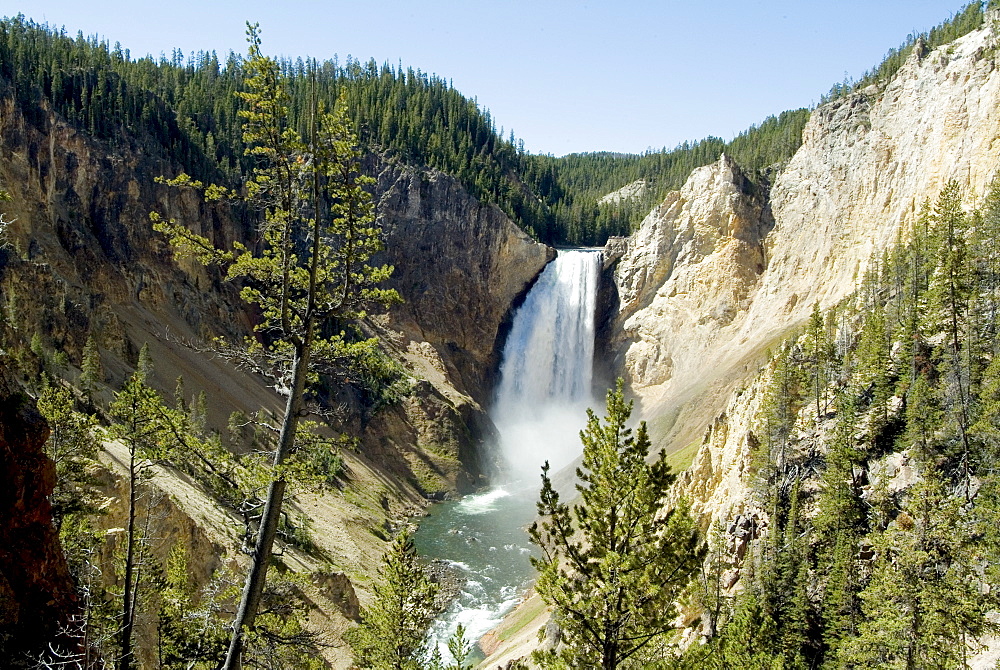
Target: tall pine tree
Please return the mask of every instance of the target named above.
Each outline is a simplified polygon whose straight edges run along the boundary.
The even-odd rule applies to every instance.
[[[430,658],[431,650],[427,648],[427,630],[435,615],[434,601],[438,588],[429,578],[420,562],[413,544],[408,535],[403,533],[394,540],[379,570],[381,581],[375,588],[375,602],[361,611],[361,625],[349,635],[354,651],[354,661],[359,667],[371,670],[420,670]]]
[[[540,574],[535,589],[555,610],[555,619],[563,631],[561,649],[535,653],[535,660],[545,667],[596,667],[613,670],[640,656],[650,643],[662,643],[674,628],[677,598],[690,580],[703,555],[696,530],[685,505],[663,512],[663,498],[674,477],[661,454],[651,466],[646,460],[650,445],[644,422],[634,432],[627,426],[633,404],[624,400],[622,380],[607,395],[607,413],[603,422],[589,409],[587,428],[580,434],[583,445],[583,465],[577,472],[581,502],[571,507],[560,501],[545,464],[538,512],[544,519],[530,528],[531,541],[541,548],[542,556],[531,560]]]
[[[375,224],[369,188],[374,180],[359,173],[357,141],[340,104],[332,114],[325,111],[314,93],[309,101],[305,138],[291,124],[289,82],[278,61],[262,55],[258,26],[248,25],[247,90],[239,94],[245,103],[243,139],[248,153],[259,161],[245,185],[247,201],[264,212],[259,252],[239,243],[231,250],[218,250],[210,241],[178,223],[151,214],[156,229],[167,234],[175,248],[208,264],[221,264],[227,271],[227,279],[242,283],[241,297],[261,310],[263,321],[257,328],[259,336],[227,350],[238,361],[272,375],[286,391],[286,405],[272,462],[272,473],[247,579],[235,621],[226,670],[240,669],[245,636],[254,623],[264,588],[287,486],[283,465],[296,449],[297,428],[304,411],[307,385],[321,369],[334,374],[377,344],[372,339],[352,343],[341,329],[346,322],[363,316],[367,307],[387,304],[397,297],[394,292],[376,287],[391,273],[391,267],[368,264],[370,257],[381,249],[380,230]],[[169,183],[202,190],[207,199],[232,198],[237,194],[181,175]]]

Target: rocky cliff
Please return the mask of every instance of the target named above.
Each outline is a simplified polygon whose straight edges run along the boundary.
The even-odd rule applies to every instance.
[[[828,308],[851,291],[871,260],[909,231],[924,201],[933,199],[949,180],[957,180],[971,206],[983,196],[1000,159],[1000,72],[997,67],[996,35],[986,27],[927,54],[918,48],[890,82],[870,87],[816,109],[804,131],[802,145],[766,195],[748,183],[728,158],[695,171],[680,192],[672,194],[644,220],[639,231],[626,241],[614,274],[620,302],[607,344],[662,439],[669,434],[683,445],[700,436],[740,380],[756,369],[763,351],[807,316],[815,301]]]
[[[712,534],[722,565],[721,588],[737,588],[754,539],[764,536],[770,523],[778,523],[759,489],[756,497],[749,484],[765,431],[760,418],[770,369],[760,369],[767,351],[805,322],[814,304],[829,309],[855,290],[873,260],[911,234],[924,202],[933,202],[949,180],[957,181],[968,209],[980,205],[1000,165],[1000,75],[997,57],[996,13],[990,14],[984,28],[931,52],[919,44],[891,80],[859,90],[815,110],[804,131],[802,146],[766,191],[746,182],[727,158],[695,171],[683,188],[650,213],[636,234],[607,248],[620,257],[613,274],[617,300],[608,300],[606,347],[640,400],[643,414],[651,423],[656,447],[685,451],[692,464],[678,479],[673,496],[687,498],[705,530],[721,528],[721,535]],[[807,495],[816,495],[822,456],[811,450],[834,430],[832,417],[805,407],[806,420],[799,420],[800,460],[782,475],[781,485],[796,480]],[[862,487],[872,491],[884,483],[896,494],[916,477],[904,451],[880,456],[858,470]],[[899,412],[898,397],[891,411]]]
[[[729,158],[724,156],[715,164],[694,170],[681,191],[672,193],[646,218],[638,231],[628,240],[615,274],[620,306],[617,321],[619,365],[627,371],[633,389],[654,388],[684,374],[685,368],[700,354],[706,340],[733,322],[750,305],[749,294],[766,265],[763,241],[772,224],[764,198]]]
[[[391,282],[406,301],[393,309],[390,322],[412,342],[426,342],[432,346],[444,364],[450,383],[482,404],[488,402],[492,386],[492,375],[499,363],[501,332],[514,302],[518,302],[556,251],[549,247],[534,242],[495,206],[486,205],[473,198],[456,180],[441,173],[408,168],[396,162],[383,162],[378,169],[378,217],[386,233],[386,260],[396,266]]]
[[[30,388],[44,369],[73,380],[79,375],[84,342],[93,335],[100,349],[107,386],[98,394],[107,400],[134,368],[139,348],[148,341],[155,364],[154,384],[169,394],[180,374],[189,393],[205,392],[210,399],[208,425],[223,431],[231,410],[281,412],[281,398],[262,380],[185,345],[219,335],[239,336],[249,332],[255,318],[215,271],[173,257],[163,240],[152,234],[147,214],[154,209],[184,222],[221,244],[249,236],[251,222],[234,209],[206,207],[188,194],[169,191],[154,183],[155,176],[179,171],[157,146],[124,135],[113,142],[99,142],[49,112],[41,126],[28,122],[11,100],[0,95],[0,182],[13,198],[2,207],[8,224],[0,254],[0,305],[7,362],[21,370],[21,382]],[[337,595],[346,592],[354,604],[366,601],[381,551],[383,528],[420,509],[424,497],[445,495],[478,486],[493,428],[484,412],[498,343],[512,307],[552,256],[552,250],[529,239],[495,207],[480,205],[451,177],[372,156],[365,166],[377,176],[376,211],[386,231],[386,259],[398,268],[391,282],[406,302],[368,324],[410,376],[411,390],[401,401],[371,412],[345,391],[346,405],[358,410],[346,425],[359,439],[359,449],[342,453],[347,474],[343,492],[322,496],[298,496],[289,508],[311,519],[314,541],[328,559],[324,564],[288,553],[291,568],[308,571],[326,570],[337,587],[317,587],[334,595],[311,594],[321,629],[336,636],[349,624]],[[239,541],[239,525],[177,474],[164,470],[156,487],[165,494],[163,537],[189,539],[197,576],[211,570],[221,553],[233,556]],[[34,588],[35,581],[11,570],[51,572],[51,562],[26,550],[2,564],[7,581]],[[4,615],[34,622],[35,611],[11,605],[4,590]],[[63,602],[48,596],[36,611],[54,625],[51,608]],[[116,481],[108,478],[109,524],[115,521]],[[44,476],[30,504],[44,510]],[[347,665],[343,649],[331,657],[339,667]],[[38,449],[45,436],[35,431],[31,448]],[[114,450],[105,454],[113,473]],[[12,473],[7,481],[25,481]],[[23,517],[29,527],[36,517]]]
[[[27,656],[39,657],[47,642],[58,638],[68,625],[77,605],[73,584],[52,518],[48,497],[55,483],[55,466],[45,455],[44,446],[49,431],[44,421],[34,408],[34,403],[7,378],[7,371],[1,370],[0,375],[0,480],[0,551],[0,650],[6,667],[33,667]]]

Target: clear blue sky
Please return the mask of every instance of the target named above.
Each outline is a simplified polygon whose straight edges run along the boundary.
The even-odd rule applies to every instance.
[[[265,53],[330,58],[335,54],[410,66],[451,79],[458,90],[490,110],[498,126],[513,129],[529,151],[556,154],[602,150],[637,152],[713,135],[727,139],[768,115],[814,103],[845,75],[857,78],[913,32],[927,30],[960,9],[962,0],[664,0],[570,1],[558,0],[428,0],[419,4],[392,0],[284,0],[125,2],[118,0],[33,0],[19,4],[0,0],[0,15],[23,13],[34,20],[118,41],[135,56],[197,50],[244,51],[244,22],[261,22]]]

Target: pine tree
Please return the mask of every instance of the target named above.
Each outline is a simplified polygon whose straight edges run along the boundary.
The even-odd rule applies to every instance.
[[[780,626],[780,642],[788,668],[803,668],[807,665],[805,660],[811,646],[810,621],[812,614],[808,590],[810,581],[807,543],[805,539],[807,532],[801,509],[802,503],[801,480],[796,480],[789,491],[789,509],[780,534],[781,544],[775,555],[775,569],[778,579],[775,614]]]
[[[45,378],[37,404],[39,411],[48,423],[50,432],[46,447],[46,453],[55,464],[56,480],[50,499],[54,524],[58,531],[65,516],[91,510],[93,492],[89,490],[93,483],[87,475],[87,466],[96,463],[99,443],[94,434],[97,422],[91,416],[75,411],[71,390],[59,383]]]
[[[380,582],[375,586],[375,600],[371,607],[362,609],[360,625],[348,635],[354,651],[354,661],[359,667],[371,670],[421,670],[432,655],[426,644],[426,632],[435,615],[434,603],[437,587],[429,578],[418,557],[411,539],[404,532],[394,540],[379,569]]]
[[[904,293],[898,297],[904,304],[899,308],[901,323],[899,330],[908,359],[901,371],[907,389],[912,385],[917,375],[925,366],[927,344],[924,339],[924,334],[926,307],[926,296],[929,273],[932,269],[927,259],[933,256],[930,252],[931,209],[929,201],[924,201],[912,231],[913,240],[908,247],[907,261],[908,265],[907,275],[904,281]]]
[[[706,638],[713,639],[725,624],[731,605],[731,598],[724,592],[723,585],[724,572],[731,564],[726,555],[725,548],[727,540],[722,522],[718,521],[712,529],[711,538],[708,542],[708,552],[692,591],[694,606],[703,611],[703,626],[706,631]]]
[[[231,566],[221,566],[202,588],[198,588],[188,566],[189,553],[183,543],[174,546],[158,579],[157,643],[158,667],[162,670],[215,670],[224,662],[230,638],[226,612],[231,611],[233,598],[239,594]],[[300,591],[308,580],[301,575],[287,574],[269,582],[265,597],[265,612],[258,618],[254,633],[246,650],[248,667],[275,669],[320,670],[328,667],[319,654],[316,635],[304,629],[303,620],[308,610]]]
[[[199,594],[191,580],[188,551],[183,544],[178,544],[170,551],[164,571],[162,587],[159,594],[161,600],[158,615],[157,640],[159,667],[163,670],[207,670],[217,667],[224,659],[229,636],[213,607],[210,593]]]
[[[458,624],[454,633],[449,639],[447,643],[448,650],[453,659],[452,663],[445,665],[439,663],[441,670],[472,670],[474,666],[472,663],[468,663],[467,660],[472,653],[474,648],[474,644],[466,638],[466,629],[462,624]],[[434,667],[434,661],[431,666]]]
[[[981,339],[988,355],[1000,353],[997,349],[1000,330],[1000,249],[996,243],[1000,236],[1000,177],[992,182],[981,212],[980,218],[974,228],[975,234],[973,249],[970,255],[978,263],[979,289],[978,293],[979,311],[983,322]]]
[[[973,516],[960,498],[950,494],[938,472],[925,463],[919,481],[912,487],[898,516],[873,542],[879,557],[870,582],[861,595],[864,614],[857,637],[844,642],[842,659],[856,667],[930,668],[963,667],[967,665],[970,644],[995,627],[985,615],[994,605],[993,598],[982,582]]]
[[[829,552],[824,553],[818,563],[826,578],[822,595],[821,611],[822,627],[822,642],[829,667],[837,667],[836,661],[845,640],[850,640],[856,637],[861,617],[861,603],[859,595],[862,586],[861,577],[856,558],[858,554],[860,531],[852,528],[843,528],[836,533],[833,546]]]
[[[919,458],[930,459],[936,452],[937,444],[936,433],[940,426],[942,413],[940,406],[939,389],[930,383],[926,375],[918,373],[907,392],[905,441],[913,446],[915,453]]]
[[[247,90],[238,94],[247,107],[239,112],[244,119],[243,141],[258,162],[245,186],[247,200],[264,211],[260,254],[239,243],[231,251],[218,250],[209,239],[195,234],[182,225],[151,214],[156,229],[167,234],[178,251],[192,254],[202,262],[225,266],[228,279],[242,283],[241,297],[260,308],[264,320],[257,328],[265,344],[254,338],[228,350],[231,357],[257,370],[271,373],[286,391],[287,402],[274,455],[267,496],[225,666],[227,670],[239,669],[246,631],[253,626],[262,595],[288,482],[281,467],[293,452],[308,383],[320,368],[333,373],[376,346],[374,338],[352,343],[338,327],[331,335],[327,323],[342,324],[362,316],[367,306],[387,304],[398,298],[394,292],[376,287],[391,273],[391,267],[369,265],[368,260],[382,248],[368,189],[374,180],[359,173],[357,140],[348,123],[342,102],[331,114],[323,109],[312,90],[304,140],[290,123],[290,85],[278,61],[262,55],[258,26],[248,25],[249,54],[245,61]],[[232,198],[237,195],[223,188],[205,184],[181,174],[169,184],[202,190],[207,199]]]
[[[571,507],[561,502],[549,476],[549,464],[544,465],[538,510],[544,521],[532,525],[529,532],[532,542],[540,547],[543,557],[531,559],[539,574],[535,589],[555,611],[554,617],[564,633],[560,651],[536,652],[535,659],[544,666],[599,667],[609,670],[622,666],[652,643],[660,643],[673,630],[678,596],[687,585],[704,555],[695,528],[685,505],[663,512],[663,498],[673,478],[662,451],[652,466],[645,462],[650,446],[644,422],[634,434],[627,426],[633,403],[625,403],[621,380],[607,395],[607,413],[603,422],[589,409],[587,428],[580,434],[583,445],[583,465],[577,472],[581,502]]]
[[[940,364],[939,368],[944,386],[941,396],[944,415],[957,439],[957,449],[967,493],[971,486],[971,447],[968,431],[971,424],[970,417],[971,370],[969,363],[969,344],[966,329],[972,277],[968,263],[967,235],[968,219],[961,205],[961,194],[957,182],[951,180],[942,191],[935,205],[932,219],[937,247],[937,266],[931,280],[929,291],[933,322],[947,336],[939,351]]]
[[[855,635],[860,617],[860,604],[858,593],[862,586],[856,559],[861,538],[866,529],[866,503],[861,497],[862,489],[858,474],[863,460],[855,438],[857,427],[857,401],[852,391],[844,390],[838,396],[836,402],[837,422],[833,438],[828,445],[814,525],[813,536],[817,539],[815,548],[817,572],[825,577],[820,616],[822,623],[822,640],[827,657],[835,656],[841,641]]]
[[[826,387],[828,383],[828,363],[830,356],[826,325],[818,302],[815,302],[808,323],[804,347],[807,355],[807,367],[810,391],[815,405],[817,427],[825,409],[822,403]]]
[[[104,381],[104,373],[101,361],[99,349],[92,335],[87,338],[83,351],[81,366],[81,374],[79,380],[80,388],[88,403],[93,406],[95,395]]]
[[[175,387],[173,399],[174,401],[174,408],[178,413],[187,414],[188,410],[188,404],[186,396],[186,389],[183,376],[177,376],[175,383]]]
[[[205,437],[207,430],[207,419],[208,415],[207,404],[207,395],[203,389],[193,399],[189,408],[189,425],[191,432],[200,437]]]
[[[753,589],[747,589],[737,597],[734,613],[719,637],[710,642],[711,651],[707,654],[703,667],[719,670],[784,670],[786,666],[783,656],[774,648],[777,637],[777,625],[772,617],[761,604]]]
[[[774,485],[778,473],[784,470],[788,464],[789,441],[802,403],[801,371],[793,359],[796,354],[796,347],[786,342],[771,361],[772,370],[760,413],[760,431],[763,437],[763,448],[754,455],[754,471],[762,475],[759,479],[768,487]]]
[[[970,427],[970,437],[977,447],[975,457],[976,471],[983,474],[996,475],[1000,459],[1000,356],[994,356],[983,374],[978,406],[978,416],[976,422]]]
[[[159,395],[147,385],[147,374],[151,367],[148,348],[145,344],[140,354],[138,368],[115,398],[110,407],[110,414],[116,423],[112,426],[111,435],[126,446],[128,458],[126,466],[128,506],[125,534],[124,576],[121,611],[118,670],[129,670],[135,666],[133,647],[133,634],[140,597],[141,568],[138,559],[142,534],[139,524],[139,504],[140,490],[154,463],[165,459],[169,453],[168,433],[164,425],[165,407]]]
[[[859,391],[870,401],[873,412],[870,433],[871,438],[874,442],[888,422],[889,401],[893,392],[892,377],[893,373],[889,337],[883,304],[879,302],[865,314],[863,327],[857,349],[858,368],[855,379]]]

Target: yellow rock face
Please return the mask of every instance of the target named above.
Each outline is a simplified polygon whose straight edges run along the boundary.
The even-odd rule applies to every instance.
[[[826,308],[850,293],[872,257],[906,236],[925,199],[933,200],[948,180],[958,180],[969,206],[977,205],[1000,163],[1000,76],[993,51],[998,38],[987,27],[919,58],[915,53],[884,88],[873,86],[816,109],[804,130],[802,146],[779,176],[767,197],[748,185],[737,167],[727,158],[693,172],[687,183],[647,216],[639,231],[629,238],[615,274],[621,304],[610,344],[618,365],[641,400],[647,417],[670,414],[686,399],[706,393],[713,398],[688,421],[700,431],[723,407],[729,390],[755,368],[761,353],[791,328],[805,320],[815,302]],[[684,421],[671,423],[670,435],[691,438],[695,427],[685,431]]]

